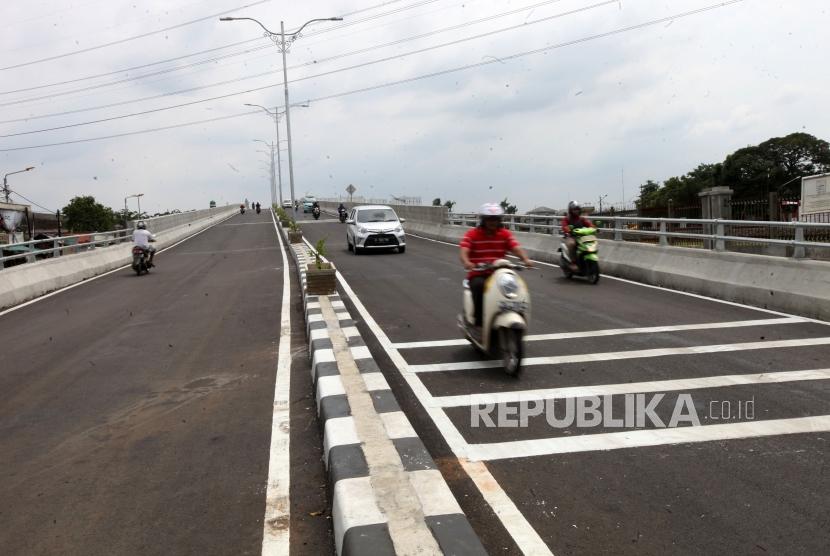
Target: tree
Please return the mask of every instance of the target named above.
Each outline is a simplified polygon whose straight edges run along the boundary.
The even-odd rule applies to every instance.
[[[439,198],[435,198],[432,203],[432,206],[441,206],[441,199]]]
[[[774,192],[784,195],[799,195],[800,187],[797,178],[803,176],[824,173],[830,171],[830,143],[806,133],[794,133],[784,137],[772,138],[758,145],[739,149],[727,157],[723,164],[723,184],[735,189],[735,198],[756,198]]]
[[[450,211],[452,211],[453,207],[456,203],[455,201],[448,200],[442,205],[445,207]]]
[[[511,205],[508,201],[506,197],[502,202],[499,203],[502,208],[506,214],[516,214],[517,210],[517,206],[515,205]]]
[[[99,232],[112,230],[116,221],[116,216],[113,210],[96,202],[93,196],[82,196],[80,197],[74,197],[62,210],[63,217],[68,228],[73,232]]]

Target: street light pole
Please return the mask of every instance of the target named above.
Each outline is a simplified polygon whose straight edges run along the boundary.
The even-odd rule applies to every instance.
[[[282,141],[280,138],[279,121],[281,116],[285,114],[285,111],[279,113],[278,106],[274,108],[273,112],[267,108],[257,104],[245,103],[245,106],[256,107],[260,108],[267,114],[273,118],[275,122],[276,139],[277,169],[279,189],[279,193],[280,207],[283,202],[282,172],[281,167],[281,152],[280,145]],[[296,107],[308,108],[310,105],[306,103],[298,104],[293,106]],[[293,192],[292,194],[292,207],[293,205]]]
[[[25,169],[4,174],[3,185],[3,189],[5,197],[5,202],[10,204],[10,191],[8,185],[7,179],[9,175],[13,175],[16,174],[30,171],[34,169],[34,167],[27,167]]]
[[[284,25],[284,21],[280,21],[280,32],[276,33],[271,31],[255,18],[243,17],[221,17],[220,21],[250,20],[256,23],[265,31],[267,35],[277,46],[281,52],[283,65],[285,108],[288,148],[289,177],[292,206],[295,202],[295,195],[293,165],[293,157],[291,137],[290,110],[287,70],[286,54],[291,42],[297,39],[300,34],[305,27],[312,23],[320,21],[343,21],[342,17],[320,18],[312,19],[306,22],[295,31],[289,34],[289,38],[287,40]]]
[[[290,109],[286,59],[287,45],[285,38],[284,26],[284,22],[281,20],[281,44],[279,47],[282,54],[284,81],[284,86],[285,110],[288,147],[288,155],[289,177],[290,188],[292,207],[295,202],[294,177],[293,170],[293,157],[291,137]]]
[[[254,139],[254,142],[260,142],[264,144],[269,147],[270,151],[270,156],[271,192],[271,205],[273,206],[275,199],[275,194],[276,184],[274,168],[274,156],[275,146],[273,142],[269,143],[265,141],[257,139]],[[280,204],[282,204],[281,190],[280,192]],[[258,152],[264,152],[263,150]]]

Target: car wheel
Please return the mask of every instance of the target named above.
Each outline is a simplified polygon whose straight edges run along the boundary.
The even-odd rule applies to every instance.
[[[355,242],[353,245],[353,251],[354,255],[359,255],[361,251],[361,249],[360,249],[355,240]]]
[[[352,251],[352,245],[347,235],[347,249],[348,251]]]
[[[405,253],[405,246],[402,246],[398,247],[398,253],[401,254]]]

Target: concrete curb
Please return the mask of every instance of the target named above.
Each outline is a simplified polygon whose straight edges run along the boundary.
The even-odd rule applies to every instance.
[[[6,309],[119,268],[131,263],[130,244],[126,242],[108,247],[102,247],[89,251],[20,265],[0,270],[0,309]],[[213,216],[167,229],[158,234],[157,249],[164,249],[212,226],[220,223],[234,215],[236,210],[228,209]]]
[[[305,267],[312,258],[313,251],[304,244],[288,244],[299,271],[302,288],[312,377],[319,417],[324,431],[324,456],[332,502],[332,515],[337,553],[341,556],[360,554],[386,555],[415,554],[484,555],[485,551],[429,453],[400,407],[339,295],[310,296],[305,293]],[[382,423],[383,439],[394,446],[403,481],[395,487],[396,495],[411,488],[415,496],[407,500],[407,517],[431,534],[434,546],[412,546],[384,511],[384,493],[371,462],[378,458],[367,450],[368,440],[358,434],[360,419],[375,419]],[[345,381],[344,370],[338,360],[330,331],[335,326],[346,339],[349,355],[362,379],[361,393],[371,396],[371,408],[356,405]],[[287,233],[280,227],[281,234],[288,243]],[[327,320],[323,314],[327,312],[334,317]]]

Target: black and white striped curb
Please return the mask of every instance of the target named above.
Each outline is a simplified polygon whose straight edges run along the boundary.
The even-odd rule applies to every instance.
[[[397,403],[393,394],[339,295],[309,296],[305,294],[305,270],[314,253],[306,244],[291,244],[291,252],[298,266],[303,292],[311,368],[319,417],[324,430],[324,455],[332,501],[332,514],[336,549],[339,556],[368,554],[381,556],[409,553],[459,555],[482,555],[486,553],[430,455]],[[407,541],[398,537],[389,525],[389,517],[383,510],[383,500],[367,460],[372,461],[372,454],[366,454],[366,441],[358,436],[355,417],[379,419],[386,437],[394,446],[407,485],[402,486],[415,492],[412,512],[433,536],[435,548],[405,546]],[[329,330],[335,324],[345,337],[350,355],[362,380],[362,387],[371,398],[372,407],[357,410],[373,415],[353,414]],[[336,324],[324,319],[323,304],[332,309]]]

